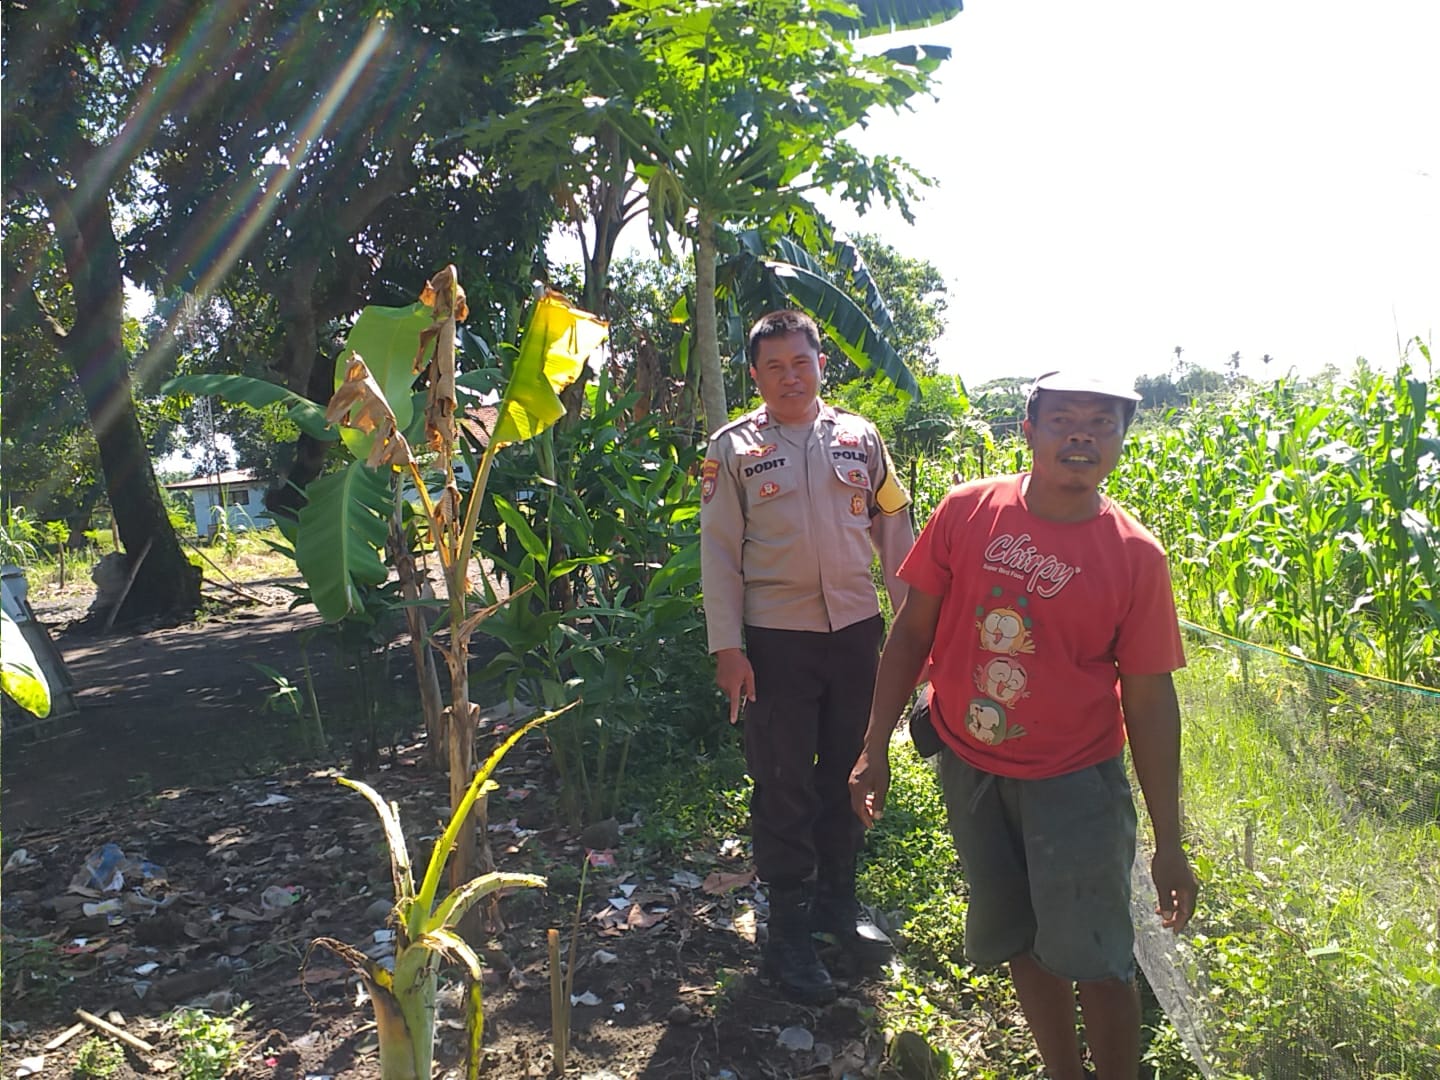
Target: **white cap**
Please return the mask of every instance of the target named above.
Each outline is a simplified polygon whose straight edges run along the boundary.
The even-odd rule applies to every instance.
[[[1061,370],[1045,373],[1038,377],[1030,387],[1028,397],[1032,397],[1041,390],[1089,393],[1135,402],[1142,401],[1142,396],[1124,382],[1103,376],[1069,372]]]

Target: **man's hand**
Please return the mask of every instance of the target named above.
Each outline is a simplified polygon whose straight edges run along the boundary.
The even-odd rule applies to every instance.
[[[869,748],[863,749],[852,770],[848,781],[852,808],[867,829],[871,827],[882,817],[890,779],[890,771],[888,759],[888,746],[883,746],[872,755]]]
[[[1158,900],[1156,911],[1161,917],[1163,926],[1176,932],[1184,928],[1194,913],[1198,891],[1198,883],[1182,849],[1177,845],[1155,851],[1151,864],[1152,878],[1156,888]]]
[[[744,701],[756,701],[754,671],[743,650],[735,648],[717,650],[716,655],[716,684],[729,699],[730,711],[729,721],[733,726],[738,721],[740,709]]]

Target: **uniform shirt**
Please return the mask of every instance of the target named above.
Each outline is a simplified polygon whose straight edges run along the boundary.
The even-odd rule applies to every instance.
[[[961,758],[981,770],[1003,776],[1034,779],[1065,775],[1120,754],[1125,737],[1117,676],[1162,674],[1185,665],[1165,554],[1156,538],[1108,498],[1096,516],[1079,522],[1056,522],[1033,516],[1023,502],[1023,475],[973,481],[953,489],[935,510],[899,574],[911,587],[942,599],[931,655],[932,711],[936,730]]]
[[[908,496],[897,482],[889,456],[875,427],[862,417],[820,403],[817,419],[806,425],[782,425],[772,421],[765,406],[728,424],[712,436],[702,471],[701,542],[702,579],[710,652],[742,646],[742,625],[830,633],[878,614],[880,608],[871,574],[872,549],[879,553],[891,602],[898,608],[905,588],[895,574],[913,542]]]

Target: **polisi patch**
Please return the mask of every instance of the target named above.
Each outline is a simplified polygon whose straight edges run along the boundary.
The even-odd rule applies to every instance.
[[[857,462],[863,464],[868,463],[868,454],[861,450],[845,449],[831,450],[832,460],[845,460]]]
[[[779,493],[781,487],[773,481],[766,481],[759,489],[758,493],[761,498],[769,498]]]
[[[743,469],[743,475],[747,478],[764,472],[783,467],[788,463],[788,459],[782,457],[769,460],[764,460],[754,465],[748,466]]]
[[[701,483],[702,501],[707,504],[713,497],[715,493],[719,468],[719,462],[713,459],[706,459],[702,465],[701,476]]]

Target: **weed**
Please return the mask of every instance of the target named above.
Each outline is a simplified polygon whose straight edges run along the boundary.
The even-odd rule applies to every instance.
[[[56,944],[47,938],[22,938],[6,935],[0,958],[3,962],[3,985],[6,1002],[23,999],[42,1004],[50,1004],[57,1001],[62,988],[73,981],[73,975],[65,964]]]
[[[247,1002],[232,1012],[229,1017],[218,1016],[201,1010],[187,1009],[173,1013],[170,1023],[179,1043],[178,1062],[182,1080],[220,1080],[239,1064],[243,1049],[234,1026],[250,1008]]]
[[[74,1075],[81,1077],[105,1078],[114,1075],[124,1063],[125,1059],[123,1050],[108,1040],[98,1037],[91,1037],[80,1047],[74,1067]]]

